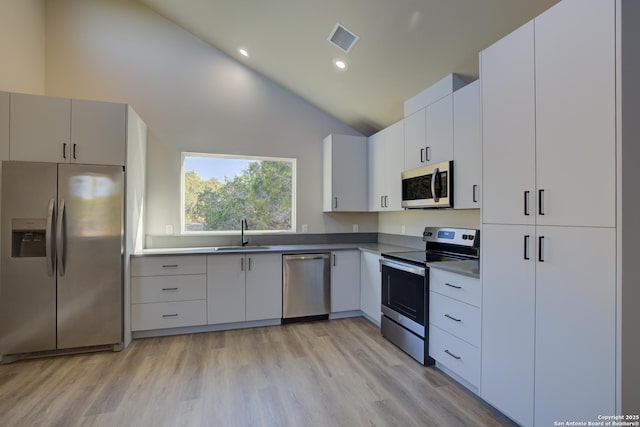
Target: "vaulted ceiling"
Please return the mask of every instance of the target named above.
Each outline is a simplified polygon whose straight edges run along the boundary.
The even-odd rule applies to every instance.
[[[450,73],[458,73],[471,80],[478,77],[478,52],[558,2],[558,0],[180,0],[137,0],[193,34],[367,135],[387,126],[403,118],[403,102]],[[327,38],[337,21],[361,37],[349,52],[345,53],[328,42]],[[331,62],[336,58],[342,58],[348,62],[347,71],[338,71]],[[250,55],[246,59],[238,53],[238,48],[245,48]]]

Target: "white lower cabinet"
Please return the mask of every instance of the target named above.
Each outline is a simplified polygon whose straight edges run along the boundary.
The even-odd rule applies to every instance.
[[[202,325],[207,324],[206,260],[205,256],[160,256],[156,257],[133,258],[131,265],[131,295],[132,331],[138,331]]]
[[[216,324],[280,318],[282,314],[282,254],[235,254],[211,255],[207,257],[207,284],[208,298],[207,311],[209,324]]]
[[[206,300],[198,300],[194,301],[181,301],[161,303],[138,304],[134,304],[132,311],[132,329],[136,331],[182,327],[202,325],[206,324]]]
[[[437,364],[445,367],[468,383],[475,392],[479,388],[480,382],[481,314],[480,306],[481,300],[481,284],[480,279],[437,269],[429,268],[429,356],[436,360]]]
[[[331,253],[331,313],[348,311],[359,310],[361,306],[360,301],[360,250],[350,250],[348,251],[335,251]]]
[[[381,316],[381,276],[379,260],[381,254],[367,251],[361,251],[360,278],[360,288],[361,310],[364,314],[378,326],[380,326]]]
[[[482,378],[481,397],[518,423],[527,426],[545,426],[559,420],[597,420],[598,415],[615,412],[615,271],[615,228],[499,225],[483,224],[483,267]]]
[[[480,382],[480,350],[461,339],[433,325],[429,325],[429,355],[437,361],[438,365],[442,365],[474,386],[477,386]]]

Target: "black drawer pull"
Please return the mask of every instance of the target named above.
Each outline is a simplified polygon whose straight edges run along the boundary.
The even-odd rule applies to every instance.
[[[173,291],[178,290],[178,287],[172,287],[168,288],[162,288],[162,291]]]
[[[178,316],[177,312],[176,314],[167,314],[161,316],[164,318],[172,317],[176,317]]]
[[[462,287],[463,286],[453,285],[449,283],[445,283],[446,286],[457,289],[461,289]]]
[[[176,264],[169,264],[165,265],[162,265],[163,268],[176,268],[180,265]]]
[[[444,317],[446,317],[457,322],[461,322],[461,319],[455,318],[448,314],[445,314]]]
[[[462,359],[461,358],[461,357],[456,355],[452,353],[448,350],[444,350],[445,352],[446,353],[452,357],[458,360]]]

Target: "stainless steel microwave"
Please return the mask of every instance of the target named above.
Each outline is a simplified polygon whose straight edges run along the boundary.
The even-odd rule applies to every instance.
[[[401,206],[406,209],[445,208],[449,208],[453,207],[453,161],[447,161],[436,164],[421,167],[414,169],[404,171],[401,175],[402,183],[402,201]]]

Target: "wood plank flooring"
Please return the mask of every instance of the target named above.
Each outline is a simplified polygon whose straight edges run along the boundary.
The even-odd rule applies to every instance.
[[[434,368],[424,368],[380,336],[379,330],[362,317],[260,328],[136,340],[122,353],[107,352],[22,361],[0,367],[0,426],[357,426],[492,426],[513,425],[510,421]]]

